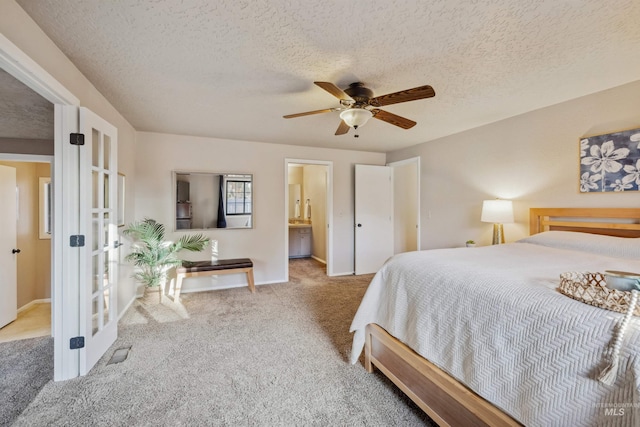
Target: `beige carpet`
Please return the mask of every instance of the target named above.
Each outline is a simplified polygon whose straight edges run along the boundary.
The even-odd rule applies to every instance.
[[[70,425],[126,426],[135,425],[163,426],[200,425],[225,426],[410,426],[430,424],[429,419],[382,375],[366,373],[361,364],[351,365],[347,362],[352,336],[347,330],[372,276],[326,278],[322,265],[310,259],[292,260],[289,283],[258,286],[255,295],[243,288],[183,294],[182,305],[173,304],[167,297],[162,305],[148,299],[136,301],[120,322],[118,341],[87,376],[61,383],[49,382],[16,421],[17,426]],[[121,363],[107,365],[108,360],[116,349],[132,346],[128,359]]]
[[[53,337],[40,337],[0,343],[0,427],[11,426],[20,413],[33,401],[43,387],[53,379]]]

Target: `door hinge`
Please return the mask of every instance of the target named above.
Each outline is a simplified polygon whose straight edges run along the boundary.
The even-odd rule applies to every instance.
[[[83,247],[85,244],[85,236],[83,235],[71,235],[70,238],[70,247]]]
[[[70,144],[75,145],[83,145],[85,144],[84,139],[84,134],[80,133],[70,133]]]
[[[86,339],[82,336],[78,336],[80,337],[76,337],[70,338],[70,349],[79,349],[84,348],[85,340]]]

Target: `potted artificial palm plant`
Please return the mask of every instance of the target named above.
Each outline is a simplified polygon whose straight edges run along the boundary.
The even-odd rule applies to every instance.
[[[136,280],[145,285],[145,291],[150,288],[160,287],[159,298],[161,302],[164,287],[166,283],[167,273],[171,268],[180,266],[182,262],[176,254],[182,250],[201,252],[210,240],[201,234],[182,236],[177,242],[165,241],[165,226],[148,217],[143,220],[132,223],[124,230],[124,234],[133,238],[132,251],[124,258],[136,266],[137,270],[133,276]]]

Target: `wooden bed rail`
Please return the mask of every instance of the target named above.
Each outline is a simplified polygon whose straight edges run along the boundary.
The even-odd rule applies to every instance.
[[[390,335],[377,324],[366,325],[365,367],[368,372],[373,372],[374,365],[410,398],[434,421],[440,426],[509,427],[522,426],[518,422],[451,377],[437,366],[420,356],[407,346]]]

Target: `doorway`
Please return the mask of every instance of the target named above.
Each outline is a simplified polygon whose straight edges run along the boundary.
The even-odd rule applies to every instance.
[[[17,319],[0,329],[0,342],[4,342],[52,335],[51,303],[52,283],[51,217],[50,206],[51,158],[47,156],[19,156],[16,161],[3,159],[17,159],[15,155],[0,154],[0,165],[10,167],[16,170],[17,210],[5,213],[15,220],[15,253],[12,257],[11,264],[17,271],[16,280],[3,284],[14,289],[15,293],[14,312]]]
[[[393,255],[404,252],[419,250],[420,246],[420,185],[419,157],[391,163],[385,166],[377,165],[356,165],[355,182],[355,239],[354,266],[356,275],[374,273]]]
[[[420,250],[420,157],[416,157],[387,164],[392,168],[393,186],[393,216],[394,254]]]
[[[332,245],[332,186],[333,164],[329,161],[292,159],[285,159],[285,255],[285,265],[289,266],[289,260],[308,257],[326,265],[326,275],[333,276],[332,261],[333,250]],[[285,277],[289,281],[289,272],[287,267]]]
[[[3,271],[2,277],[4,292],[13,291],[12,300],[8,306],[12,311],[8,317],[12,322],[0,329],[0,341],[5,342],[20,339],[52,335],[51,297],[52,293],[52,257],[51,210],[48,218],[43,218],[39,212],[43,190],[51,190],[52,167],[54,160],[54,103],[7,71],[2,61],[7,61],[5,56],[0,61],[0,165],[14,170],[13,191],[16,205],[13,212],[6,204],[1,207],[5,217],[11,217],[13,232],[10,238],[13,247],[0,254],[11,270]],[[41,188],[41,180],[46,180],[47,188]],[[47,219],[47,231],[40,225]]]

